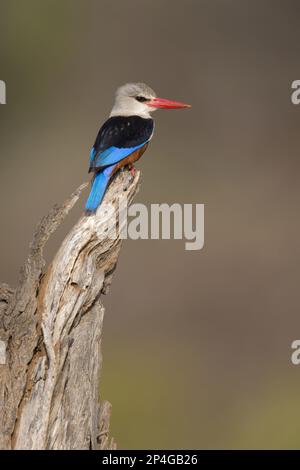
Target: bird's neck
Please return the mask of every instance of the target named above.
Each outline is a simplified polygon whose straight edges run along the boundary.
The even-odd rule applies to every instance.
[[[120,116],[127,117],[134,116],[138,116],[144,119],[152,119],[150,112],[146,110],[142,112],[135,112],[129,111],[125,109],[116,108],[114,107],[111,112],[109,116],[110,117]]]

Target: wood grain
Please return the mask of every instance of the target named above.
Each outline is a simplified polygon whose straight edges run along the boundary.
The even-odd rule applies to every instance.
[[[99,387],[102,360],[101,346],[104,312],[101,295],[108,290],[117,262],[122,240],[111,238],[109,231],[105,232],[110,215],[98,210],[96,216],[82,216],[66,237],[50,265],[46,269],[42,251],[49,238],[76,203],[87,184],[83,184],[61,206],[57,206],[41,221],[34,234],[27,261],[22,269],[18,288],[14,290],[5,284],[0,285],[0,449],[116,449],[116,444],[109,436],[109,424],[111,405],[106,401],[99,402]],[[127,170],[116,175],[107,192],[103,202],[116,206],[119,195],[126,193],[130,202],[138,190],[140,175],[138,171],[133,178]],[[104,232],[107,236],[99,237]]]

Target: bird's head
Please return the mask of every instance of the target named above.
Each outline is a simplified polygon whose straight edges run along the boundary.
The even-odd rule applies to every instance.
[[[155,93],[150,87],[143,83],[128,83],[117,89],[116,93],[115,102],[112,110],[110,116],[126,116],[137,115],[141,117],[148,118],[150,117],[150,113],[160,108],[163,109],[173,109],[190,108],[190,105],[183,103],[160,98],[157,97]]]

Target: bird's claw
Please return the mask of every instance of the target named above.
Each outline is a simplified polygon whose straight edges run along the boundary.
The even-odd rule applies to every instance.
[[[129,170],[132,177],[134,178],[136,173],[136,169],[133,165],[129,167]]]

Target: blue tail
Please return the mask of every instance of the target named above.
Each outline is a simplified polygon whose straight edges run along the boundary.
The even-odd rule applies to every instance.
[[[114,166],[110,166],[101,171],[96,174],[92,184],[92,188],[85,207],[86,213],[89,215],[95,213],[98,207],[101,203],[108,185],[112,171],[113,171]]]

